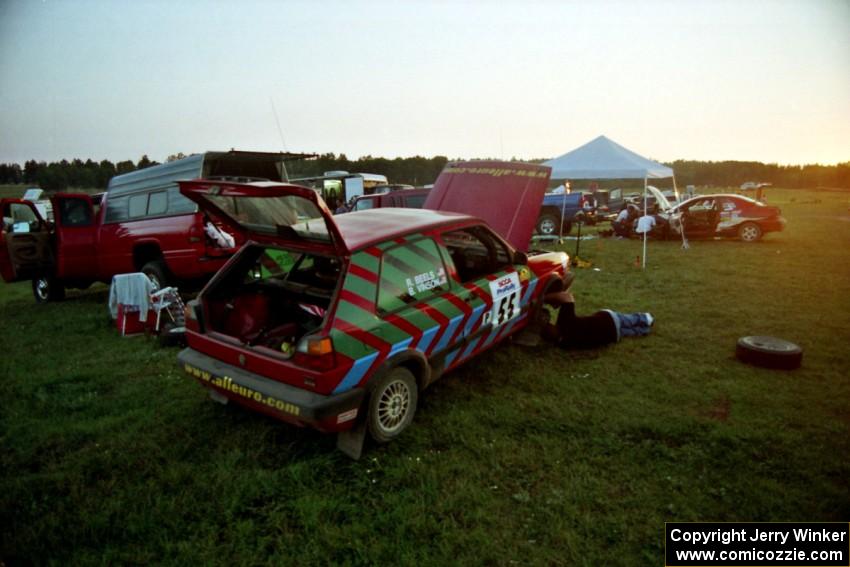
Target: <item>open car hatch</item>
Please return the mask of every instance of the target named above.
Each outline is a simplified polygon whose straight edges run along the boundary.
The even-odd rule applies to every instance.
[[[316,191],[304,187],[276,182],[236,183],[205,180],[179,181],[180,192],[207,211],[247,237],[255,241],[283,245],[292,249],[347,256],[348,251],[328,208]]]
[[[527,251],[538,217],[551,172],[550,167],[514,162],[486,161],[449,163],[440,174],[424,205],[426,209],[463,213],[482,218],[517,250]]]

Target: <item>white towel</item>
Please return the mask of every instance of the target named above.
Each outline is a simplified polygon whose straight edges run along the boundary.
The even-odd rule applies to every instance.
[[[132,306],[139,309],[139,321],[145,322],[150,306],[150,295],[154,290],[154,283],[143,273],[139,273],[119,274],[114,276],[110,287],[109,304],[110,313],[113,319],[117,318],[118,305]]]

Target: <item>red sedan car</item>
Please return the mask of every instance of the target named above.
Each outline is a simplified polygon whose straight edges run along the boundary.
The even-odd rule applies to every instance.
[[[670,233],[678,233],[682,220],[686,237],[736,237],[746,242],[758,241],[765,233],[783,230],[786,222],[778,207],[769,206],[748,197],[731,194],[698,195],[671,208],[660,214],[670,221]]]

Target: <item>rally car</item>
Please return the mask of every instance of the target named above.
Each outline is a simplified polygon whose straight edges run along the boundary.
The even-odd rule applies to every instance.
[[[235,183],[199,180],[181,183],[181,192],[246,236],[249,241],[187,307],[187,348],[178,355],[183,370],[203,384],[217,401],[232,401],[296,425],[340,433],[337,446],[352,457],[359,457],[366,431],[379,443],[391,441],[410,425],[417,407],[418,393],[444,374],[525,328],[535,315],[545,293],[562,289],[567,281],[568,257],[563,253],[525,253],[549,177],[549,168],[515,163],[475,162],[449,165],[439,177],[424,209],[380,208],[333,217],[321,198],[311,189],[283,183]],[[491,224],[462,212],[471,206],[488,216]]]
[[[665,195],[655,187],[647,186],[647,209],[655,216],[656,224],[649,236],[661,238],[680,238],[683,226],[686,238],[736,237],[745,242],[753,242],[759,240],[765,233],[784,230],[786,221],[778,207],[770,206],[750,198],[733,194],[720,194],[698,195],[674,205],[670,203]],[[640,212],[627,222],[634,222],[632,230],[636,232],[638,217],[643,213]]]
[[[736,237],[745,242],[753,242],[759,240],[766,232],[783,231],[786,222],[778,207],[769,206],[748,197],[731,194],[713,194],[696,196],[670,208],[666,214],[669,218],[677,216],[682,219],[687,237]],[[672,223],[670,228],[675,228],[677,223]]]

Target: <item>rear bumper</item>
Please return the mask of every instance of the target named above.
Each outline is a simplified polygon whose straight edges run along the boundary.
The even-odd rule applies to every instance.
[[[298,426],[308,426],[327,432],[348,430],[355,424],[365,393],[362,388],[355,388],[340,394],[326,396],[284,384],[225,363],[187,347],[177,355],[180,367],[204,386],[228,399],[252,409]]]
[[[783,231],[785,227],[786,222],[785,218],[780,216],[775,218],[769,219],[761,222],[760,224],[763,232],[768,232]]]

